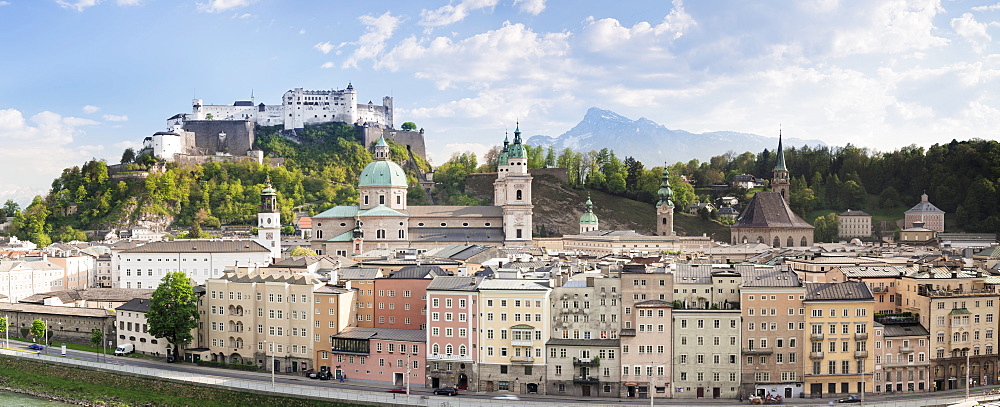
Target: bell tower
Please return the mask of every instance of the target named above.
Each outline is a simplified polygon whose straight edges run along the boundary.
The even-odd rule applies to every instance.
[[[533,178],[528,171],[526,153],[521,137],[519,124],[514,133],[514,140],[510,145],[505,138],[505,147],[498,160],[498,179],[494,182],[495,192],[494,205],[502,208],[503,216],[503,225],[506,243],[516,245],[530,245],[532,241],[533,221],[533,208],[531,194],[531,185]]]
[[[674,228],[674,204],[672,201],[673,193],[670,187],[669,180],[669,173],[665,162],[661,177],[661,184],[658,192],[659,200],[656,206],[657,218],[657,226],[656,228],[658,236],[671,236],[675,235]]]
[[[272,186],[268,175],[265,188],[261,191],[261,202],[258,215],[258,237],[257,241],[262,245],[270,250],[272,258],[281,258],[280,229],[280,211],[278,205],[276,190]]]
[[[786,203],[790,203],[790,190],[789,175],[785,163],[783,152],[781,131],[779,129],[779,142],[777,152],[777,161],[773,171],[773,176],[771,184],[772,191],[780,193]]]

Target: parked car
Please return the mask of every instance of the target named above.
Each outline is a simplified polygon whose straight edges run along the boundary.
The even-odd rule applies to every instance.
[[[331,380],[332,376],[330,372],[328,371],[321,371],[316,374],[318,379],[321,380]]]
[[[129,354],[134,353],[135,349],[134,344],[128,343],[124,343],[126,344],[121,344],[115,349],[114,354],[117,356],[124,356]]]
[[[386,391],[386,392],[395,393],[399,393],[404,394],[407,392],[405,387],[394,387],[387,390]]]
[[[320,372],[317,372],[310,369],[305,372],[305,376],[311,379],[318,379],[318,376]]]
[[[514,394],[505,394],[507,395],[502,395],[493,397],[494,400],[520,400],[518,396]]]
[[[860,396],[856,395],[851,395],[849,396],[838,400],[838,403],[859,403],[862,401],[861,400]]]
[[[458,396],[458,392],[456,388],[450,387],[444,387],[442,388],[434,389],[433,394],[438,395]]]
[[[28,349],[32,350],[36,350],[41,351],[39,350],[44,350],[45,347],[42,345],[33,343],[33,344],[28,345]]]

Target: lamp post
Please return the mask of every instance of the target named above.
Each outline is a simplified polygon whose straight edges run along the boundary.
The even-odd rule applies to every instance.
[[[967,401],[970,396],[970,382],[971,376],[970,353],[970,349],[971,348],[967,347],[962,349],[965,353],[966,359],[966,370],[965,397]]]
[[[272,388],[272,391],[274,391],[275,383],[275,375],[274,356],[274,352],[271,352],[271,359],[270,364]],[[268,344],[267,340],[264,340],[263,342],[265,346],[265,360],[267,360],[267,354],[269,348],[267,348]],[[273,342],[269,345],[273,346]]]
[[[405,377],[406,393],[407,397],[409,397],[410,393],[410,378],[411,372],[410,355],[408,352],[406,355],[406,379]]]

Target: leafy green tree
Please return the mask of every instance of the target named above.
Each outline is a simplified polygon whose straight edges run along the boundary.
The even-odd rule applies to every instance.
[[[166,339],[173,347],[172,351],[175,360],[179,360],[180,349],[190,343],[193,339],[190,331],[198,326],[198,313],[197,300],[190,282],[185,272],[168,272],[151,296],[149,310],[146,315],[149,333],[154,337]]]
[[[99,347],[102,345],[104,338],[104,334],[102,330],[96,328],[92,330],[91,335],[89,339],[89,342],[92,346]]]
[[[207,113],[205,117],[207,121],[208,120],[212,120],[214,119],[214,115],[211,113]]]
[[[136,154],[133,148],[130,147],[125,149],[121,158],[120,163],[123,164],[128,164],[134,162],[136,158]]]
[[[8,199],[3,206],[3,211],[5,216],[12,217],[17,215],[20,211],[20,206],[14,200]]]
[[[557,158],[554,146],[549,146],[546,153],[545,162],[545,166],[549,168],[556,166],[556,162]]]
[[[818,217],[813,221],[814,231],[814,240],[817,242],[835,242],[838,238],[838,232],[839,216],[835,213],[830,213],[826,215]]]
[[[415,123],[411,121],[407,121],[407,122],[402,123],[401,128],[403,130],[416,130],[417,128],[416,124]]]
[[[9,325],[7,317],[3,316],[5,317],[0,317],[0,333],[5,332],[8,330]]]
[[[310,256],[316,256],[317,254],[313,249],[305,248],[300,246],[296,246],[291,250],[289,252],[289,256],[293,257]]]
[[[36,196],[31,204],[23,211],[18,213],[15,217],[13,224],[16,236],[23,240],[28,240],[34,243],[40,247],[47,246],[52,243],[49,233],[51,230],[51,226],[48,222],[50,211],[43,200],[41,196]]]
[[[44,339],[44,335],[46,334],[47,327],[45,321],[39,318],[33,321],[30,330],[30,335],[37,339]]]

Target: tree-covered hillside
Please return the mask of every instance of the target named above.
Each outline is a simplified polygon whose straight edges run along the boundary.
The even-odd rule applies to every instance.
[[[147,156],[135,157],[134,162],[123,162],[116,178],[104,161],[92,160],[79,167],[68,168],[53,182],[49,195],[36,197],[28,207],[16,214],[13,231],[17,236],[45,246],[50,242],[82,239],[80,230],[104,230],[129,227],[147,222],[182,226],[216,227],[225,224],[253,224],[258,208],[260,194],[267,177],[278,191],[283,223],[290,223],[295,210],[317,213],[335,205],[357,204],[357,179],[363,168],[373,159],[369,150],[358,141],[354,127],[344,124],[334,123],[308,127],[289,138],[282,137],[276,127],[258,127],[256,145],[270,159],[282,157],[283,164],[276,167],[249,162],[221,163],[215,162],[189,167],[181,167],[174,163],[157,162]],[[412,185],[416,185],[416,171],[429,171],[429,165],[422,157],[409,155],[406,147],[389,141],[393,159],[407,170]],[[414,193],[414,199],[422,199],[423,193]],[[122,161],[131,161],[128,153]]]

